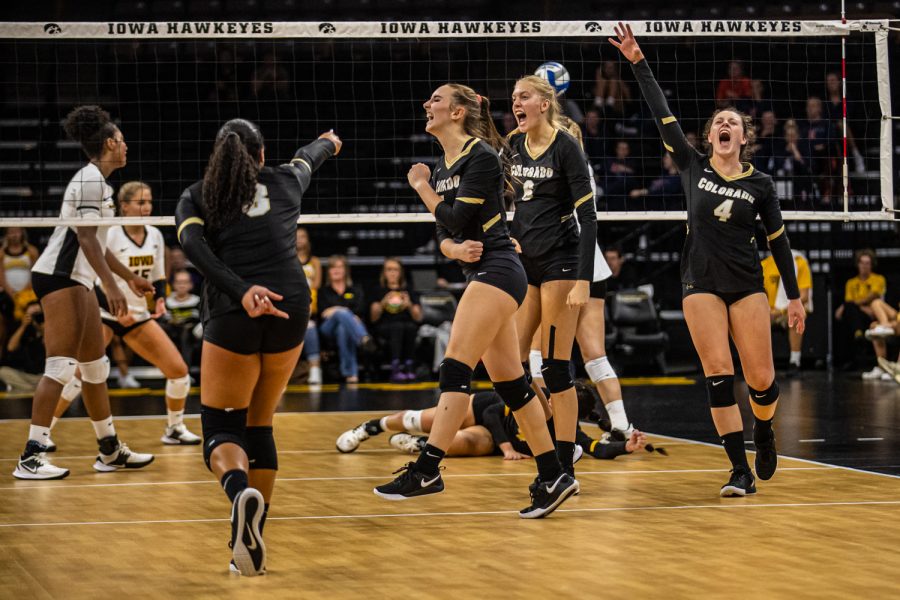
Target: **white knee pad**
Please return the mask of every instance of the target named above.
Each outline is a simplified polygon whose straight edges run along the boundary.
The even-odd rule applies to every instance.
[[[541,350],[532,349],[529,354],[529,359],[530,371],[533,378],[543,378],[542,371],[542,355]]]
[[[46,357],[44,377],[45,376],[56,381],[64,386],[74,378],[78,363],[74,358],[53,356],[55,357]]]
[[[608,357],[604,356],[589,361],[585,363],[585,369],[593,383],[596,383],[604,380],[617,378],[617,375],[609,362]]]
[[[64,387],[61,394],[62,399],[68,402],[73,402],[82,391],[82,384],[81,380],[74,376]]]
[[[109,377],[110,369],[110,362],[107,356],[103,356],[102,358],[92,361],[84,363],[79,363],[79,367],[81,372],[81,378],[83,382],[94,384],[98,384],[105,383]]]
[[[190,390],[191,384],[191,380],[189,375],[185,375],[184,377],[173,379],[167,379],[165,390],[166,396],[175,399],[181,399],[186,398]]]
[[[407,410],[402,417],[402,421],[405,431],[412,433],[424,433],[421,428],[422,410],[415,411],[411,410]]]

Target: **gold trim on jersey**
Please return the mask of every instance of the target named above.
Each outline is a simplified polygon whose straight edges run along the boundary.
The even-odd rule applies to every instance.
[[[661,119],[662,124],[664,125],[672,123],[677,121],[677,118],[674,116],[669,116]]]
[[[176,237],[180,244],[181,240],[181,234],[185,227],[190,225],[195,224],[202,226],[205,224],[204,220],[198,217],[190,217],[181,223],[177,230]]]
[[[529,144],[529,140],[527,132],[525,135],[524,146],[529,157],[533,160],[537,160],[547,152],[552,145],[555,140],[557,135],[560,130],[554,127],[553,133],[545,149],[540,153],[536,155],[532,153]]]
[[[754,173],[754,167],[749,163],[741,163],[742,165],[746,165],[746,170],[739,174],[735,176],[729,176],[722,173],[714,166],[711,160],[709,162],[710,166],[715,172],[717,174],[725,180],[728,181],[733,181],[744,178]]]
[[[674,152],[674,148],[666,143],[664,142],[663,141],[664,148],[669,152],[675,153]]]
[[[581,198],[575,201],[574,206],[576,209],[582,204],[593,197],[593,192],[590,192]]]
[[[309,171],[312,172],[312,169],[310,165],[307,161],[302,158],[295,158],[290,161],[292,165],[296,162],[302,163],[305,167],[306,166]]]
[[[785,227],[783,224],[777,231],[772,234],[767,236],[767,241],[771,241],[777,238],[782,235],[785,231]]]
[[[500,212],[488,221],[482,225],[483,232],[486,232],[494,225],[499,221],[501,217]]]
[[[454,164],[469,153],[481,139],[473,137],[468,140],[464,143],[462,151],[453,160],[448,162],[445,154],[444,159],[445,167],[449,169]]]
[[[485,198],[462,197],[457,197],[456,200],[464,203],[481,205],[485,202]]]

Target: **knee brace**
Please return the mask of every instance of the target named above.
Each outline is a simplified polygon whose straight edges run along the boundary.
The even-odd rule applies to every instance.
[[[423,433],[421,426],[422,410],[406,410],[402,418],[402,423],[405,431],[411,433]]]
[[[706,384],[709,404],[711,408],[725,408],[737,404],[734,395],[734,375],[719,375],[706,378]]]
[[[511,381],[497,382],[493,383],[494,389],[511,411],[515,412],[526,406],[536,395],[524,376]]]
[[[74,376],[63,388],[61,395],[62,399],[68,402],[73,402],[81,392],[82,388],[82,384],[81,380]]]
[[[247,426],[245,434],[245,447],[249,462],[249,469],[265,469],[278,470],[278,464],[277,453],[272,426]]]
[[[83,382],[94,384],[98,384],[105,383],[109,377],[110,369],[110,362],[108,356],[104,356],[96,360],[84,363],[79,363],[78,365],[81,372],[81,378]]]
[[[442,392],[451,392],[468,394],[470,392],[473,370],[463,363],[451,358],[446,358],[440,363],[439,374],[439,387]]]
[[[76,368],[78,363],[75,359],[67,357],[61,357],[55,356],[46,358],[44,376],[54,380],[64,386],[70,382],[75,377]]]
[[[543,358],[542,374],[545,382],[551,394],[562,392],[573,387],[574,383],[570,369],[570,360],[564,360]]]
[[[776,381],[773,381],[769,388],[763,391],[756,390],[748,386],[750,394],[751,401],[756,404],[762,406],[767,406],[772,404],[779,399],[779,388]]]
[[[184,377],[173,379],[167,379],[165,390],[166,396],[175,399],[182,399],[187,397],[191,386],[191,380],[189,375],[185,375]]]
[[[542,369],[542,358],[540,350],[530,350],[529,357],[530,374],[532,378],[543,378]]]
[[[593,383],[597,383],[604,380],[617,378],[617,376],[609,361],[607,356],[596,358],[585,363],[585,369],[590,378]]]
[[[220,445],[228,443],[234,443],[246,451],[245,440],[247,409],[238,409],[226,410],[201,405],[201,422],[204,441],[203,447],[205,464],[210,468],[210,457],[213,450]]]

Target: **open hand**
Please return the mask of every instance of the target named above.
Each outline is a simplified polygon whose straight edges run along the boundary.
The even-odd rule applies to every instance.
[[[642,52],[634,37],[632,30],[630,26],[620,22],[614,29],[619,41],[612,38],[607,39],[622,52],[623,56],[631,62],[636,63],[640,62],[644,57]]]

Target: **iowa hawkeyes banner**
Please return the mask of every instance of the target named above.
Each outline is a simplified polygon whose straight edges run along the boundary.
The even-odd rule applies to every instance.
[[[593,37],[604,38],[613,34],[614,21],[530,21],[505,20],[495,21],[287,22],[252,21],[149,22],[47,23],[0,23],[0,39],[75,39],[268,38],[487,38],[514,38],[537,37],[576,38]],[[854,21],[845,25],[837,21],[782,20],[658,20],[654,21],[629,21],[637,36],[726,36],[730,37],[847,35],[850,31],[879,28],[888,24],[881,21]]]

